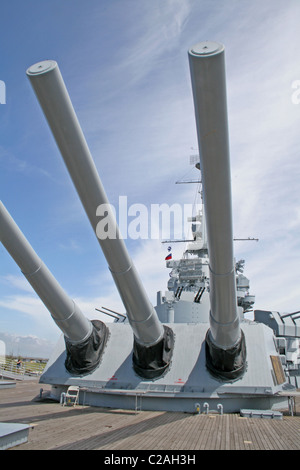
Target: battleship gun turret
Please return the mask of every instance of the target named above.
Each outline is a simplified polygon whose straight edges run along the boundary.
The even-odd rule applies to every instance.
[[[206,337],[206,354],[207,366],[214,374],[226,378],[234,378],[240,376],[244,371],[246,363],[246,351],[244,334],[240,327],[240,322],[237,307],[237,303],[233,241],[230,163],[227,112],[225,70],[224,46],[215,42],[206,41],[197,44],[189,50],[189,58],[195,113],[202,179],[204,206],[206,222],[209,260],[210,292],[210,329]]]
[[[136,372],[142,376],[153,378],[160,375],[169,365],[172,353],[173,334],[170,328],[161,324],[154,309],[149,300],[117,226],[113,210],[109,202],[72,104],[57,63],[51,60],[47,60],[33,65],[26,71],[44,113],[81,201],[107,261],[111,273],[127,313],[128,319],[134,334],[134,345],[133,362]],[[104,218],[107,230],[99,229]]]
[[[196,44],[188,51],[200,157],[192,160],[201,171],[202,189],[199,193],[203,198],[197,214],[187,219],[192,223],[193,239],[189,239],[181,259],[172,259],[170,252],[166,258],[166,267],[172,269],[166,291],[157,291],[157,305],[152,307],[117,226],[114,209],[109,203],[56,61],[44,61],[29,67],[27,73],[108,264],[126,311],[126,319],[107,323],[96,320],[89,321],[63,290],[33,250],[4,207],[0,205],[0,233],[2,242],[36,291],[63,332],[40,378],[40,383],[52,384],[51,396],[59,401],[69,386],[75,385],[84,390],[84,404],[132,409],[165,410],[194,412],[203,409],[237,412],[242,409],[277,409],[286,403],[286,392],[291,393],[295,388],[289,381],[293,372],[295,385],[299,375],[299,363],[296,349],[299,344],[299,313],[279,316],[274,312],[254,311],[255,322],[244,317],[254,303],[254,296],[249,294],[250,282],[242,273],[244,261],[235,263],[233,252],[232,206],[224,56],[224,45],[208,41]],[[274,335],[274,318],[279,320],[278,339]],[[288,366],[284,365],[284,351]]]

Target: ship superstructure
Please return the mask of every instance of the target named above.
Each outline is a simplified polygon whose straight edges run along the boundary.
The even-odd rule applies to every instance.
[[[169,278],[167,285],[168,290],[164,292],[161,291],[157,293],[157,303],[156,310],[161,321],[166,322],[209,322],[209,260],[204,211],[202,197],[202,192],[198,186],[196,192],[200,195],[201,202],[195,205],[197,213],[193,216],[188,218],[187,221],[190,225],[191,238],[187,241],[181,240],[185,247],[182,257],[179,259],[172,259],[172,255],[166,256],[166,267],[170,269]],[[245,260],[241,259],[235,263],[237,301],[241,320],[243,320],[245,313],[253,311],[253,306],[255,302],[255,296],[250,293],[250,283],[248,278],[243,274],[244,270]],[[172,244],[172,239],[163,243]],[[200,169],[200,163],[196,163],[196,168]],[[167,249],[171,251],[171,246]],[[176,244],[180,241],[175,240]]]

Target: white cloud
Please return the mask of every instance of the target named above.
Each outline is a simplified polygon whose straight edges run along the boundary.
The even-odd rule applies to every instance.
[[[83,249],[77,241],[73,239],[71,239],[66,243],[61,243],[59,244],[59,248],[65,251],[71,251],[75,252],[80,253],[84,250]]]
[[[46,320],[50,315],[48,311],[39,298],[34,296],[26,295],[8,295],[0,299],[0,306],[7,309],[16,311],[24,313],[28,315],[33,319],[38,322],[42,322]]]
[[[1,280],[5,285],[9,285],[11,287],[15,287],[20,290],[32,293],[33,289],[32,288],[28,282],[24,277],[25,276],[19,276],[13,275],[7,274],[9,275],[1,276]]]
[[[181,37],[182,30],[190,12],[190,2],[183,0],[173,0],[164,2],[152,2],[146,6],[144,4],[141,11],[137,10],[133,14],[130,31],[129,42],[124,47],[120,46],[120,50],[118,67],[121,74],[129,72],[131,78],[130,85],[137,86],[139,81],[143,78],[156,67],[161,65],[159,61],[178,45],[178,41]]]
[[[54,347],[54,343],[47,339],[38,337],[34,335],[22,335],[3,333],[0,332],[0,337],[1,341],[5,344],[5,351],[6,355],[12,355],[16,356],[20,355],[30,357],[48,359]]]

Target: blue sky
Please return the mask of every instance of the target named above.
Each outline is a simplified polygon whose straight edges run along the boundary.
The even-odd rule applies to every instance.
[[[299,135],[300,105],[293,101],[293,83],[300,79],[299,51],[300,37],[299,25],[300,5],[298,0],[270,1],[220,0],[36,0],[2,0],[0,42],[1,46],[0,79],[6,84],[6,104],[0,104],[0,185],[1,199],[36,251],[63,287],[89,318],[96,318],[95,309],[102,306],[123,311],[104,258],[25,73],[29,66],[41,60],[52,59],[57,60],[111,204],[117,206],[120,195],[127,196],[128,204],[141,203],[148,207],[152,204],[193,203],[195,187],[173,184],[183,176],[198,177],[189,163],[189,156],[196,153],[197,144],[187,51],[194,44],[203,40],[214,40],[225,44],[235,237],[257,237],[259,242],[235,242],[236,259],[246,258],[245,275],[250,278],[251,293],[256,295],[256,307],[288,312],[300,309],[299,265],[300,255],[300,188]],[[0,251],[0,331],[10,350],[22,352],[22,344],[38,344],[33,351],[40,355],[46,354],[61,333],[2,245]],[[155,304],[157,290],[166,290],[168,275],[164,260],[167,248],[157,240],[129,240],[127,244],[151,300]],[[174,245],[175,257],[184,247]]]

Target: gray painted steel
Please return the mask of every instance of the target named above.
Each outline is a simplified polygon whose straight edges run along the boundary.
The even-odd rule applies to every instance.
[[[0,450],[5,450],[14,447],[23,443],[27,442],[29,433],[30,425],[25,424],[21,423],[0,423]]]
[[[215,344],[225,350],[230,348],[238,342],[241,336],[237,308],[236,284],[235,277],[233,249],[231,186],[227,110],[224,53],[224,46],[214,42],[206,41],[195,45],[189,51],[189,57],[195,112],[202,178],[204,203],[209,255],[210,281],[210,299],[211,303],[210,320],[210,329],[212,338]]]
[[[278,312],[274,311],[269,311],[255,310],[254,315],[255,320],[259,322],[263,323],[269,326],[276,334],[276,336],[283,336],[287,338],[300,338],[300,312],[294,312],[296,313],[282,315]]]
[[[1,201],[0,202],[0,240],[20,268],[23,274],[26,278],[49,311],[53,319],[67,338],[74,343],[81,342],[88,338],[92,331],[92,324],[82,313],[79,308],[75,303],[66,293],[62,288],[49,270],[35,252]]]
[[[85,377],[75,377],[65,371],[64,363],[65,353],[64,340],[60,340],[41,377],[40,382],[55,385],[51,391],[58,401],[61,393],[66,391],[68,385],[77,385],[81,387],[80,402],[96,406],[109,406],[134,409],[135,396],[141,396],[143,409],[195,412],[195,403],[199,403],[203,412],[204,403],[209,403],[210,411],[217,410],[217,405],[221,403],[225,412],[238,412],[241,408],[264,409],[275,409],[287,401],[277,394],[283,386],[275,382],[270,355],[277,355],[272,332],[267,326],[251,322],[243,323],[243,329],[249,348],[247,359],[247,370],[243,377],[234,382],[224,382],[213,377],[206,368],[205,347],[205,339],[208,323],[175,323],[171,325],[175,335],[175,342],[172,363],[166,374],[154,381],[142,379],[132,369],[132,334],[129,324],[109,323],[109,338],[103,358],[97,369]]]
[[[282,420],[283,416],[282,412],[278,411],[269,410],[241,409],[239,414],[243,417],[252,418],[273,419],[277,419]]]
[[[16,382],[9,381],[5,380],[3,380],[3,376],[5,376],[1,370],[0,368],[0,374],[2,377],[2,379],[0,381],[0,391],[1,389],[10,388],[15,388],[16,386]]]
[[[29,67],[27,73],[56,141],[77,191],[93,229],[96,234],[123,302],[132,328],[137,341],[143,345],[150,346],[156,344],[162,339],[164,331],[154,309],[149,300],[121,236],[112,210],[103,187],[87,144],[70,99],[58,66],[55,61],[44,61]],[[108,236],[100,230],[103,215],[113,237]]]

